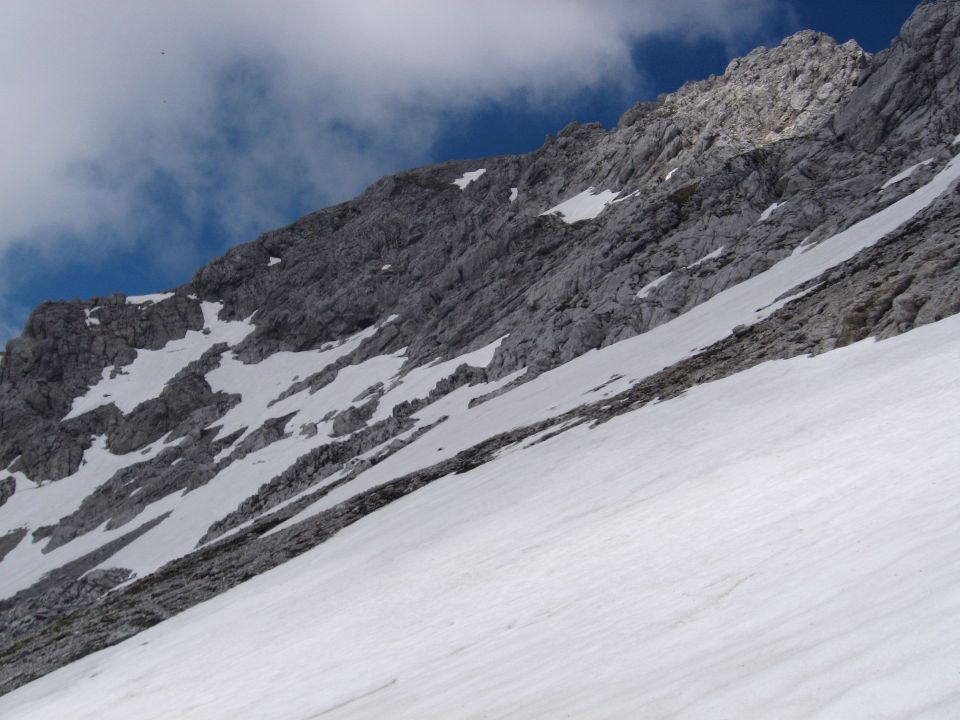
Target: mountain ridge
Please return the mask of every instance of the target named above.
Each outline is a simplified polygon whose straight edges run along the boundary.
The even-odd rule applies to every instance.
[[[0,534],[0,564],[42,541],[41,559],[105,529],[115,534],[0,602],[4,622],[2,692],[169,616],[333,535],[338,529],[440,477],[465,472],[527,438],[601,420],[774,358],[824,353],[871,336],[887,338],[960,312],[957,192],[953,174],[960,66],[951,55],[960,25],[958,2],[922,3],[890,50],[869,58],[859,47],[805,32],[730,65],[728,77],[704,81],[627,112],[615,130],[573,124],[528,156],[444,163],[383,178],[355,200],[318,212],[236,248],[199,270],[190,285],[145,299],[118,296],[38,307],[0,365],[0,466],[6,467],[2,505],[79,475],[94,451],[110,456],[146,452],[146,459],[90,481],[90,491],[55,521]],[[753,318],[702,336],[705,345],[654,358],[632,377],[604,376],[605,397],[587,395],[511,419],[479,429],[474,443],[434,462],[401,459],[457,423],[453,402],[464,417],[577,360],[655,331],[770,272],[824,254],[843,232],[875,233],[889,228],[850,255],[797,272]],[[296,455],[224,499],[187,554],[153,560],[154,570],[103,598],[105,591],[131,579],[128,565],[104,566],[178,516],[174,495],[204,492],[248,459],[297,439]],[[195,357],[125,409],[92,393],[159,370],[138,371],[137,361],[170,350],[172,342]],[[725,138],[728,128],[743,124],[744,92],[752,86],[771,114],[745,137]],[[816,66],[788,97],[779,92],[799,58]],[[254,410],[243,409],[255,384],[268,376],[282,379]],[[587,219],[571,222],[555,208],[576,198]],[[290,523],[327,496],[340,501],[297,524]],[[767,83],[751,86],[741,79],[759,69],[772,73]],[[898,182],[881,187],[912,161],[922,161]],[[229,370],[241,373],[241,384],[216,381]],[[460,186],[454,182],[479,169],[486,171]],[[309,396],[310,412],[293,403]],[[439,371],[438,356],[454,364]]]

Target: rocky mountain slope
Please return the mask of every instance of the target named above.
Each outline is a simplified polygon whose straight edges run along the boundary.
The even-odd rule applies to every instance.
[[[371,523],[399,498],[424,497],[452,475],[469,479],[512,453],[525,457],[548,439],[603,437],[601,428],[707,383],[733,378],[769,360],[832,355],[867,338],[893,338],[960,312],[960,1],[923,2],[890,49],[877,56],[807,31],[731,63],[726,72],[630,110],[613,129],[571,124],[531,155],[445,163],[384,178],[354,200],[313,214],[232,250],[197,272],[191,284],[139,299],[120,295],[38,307],[0,365],[0,581],[0,691],[11,690],[74,660],[121,640],[318,546],[360,520]]]

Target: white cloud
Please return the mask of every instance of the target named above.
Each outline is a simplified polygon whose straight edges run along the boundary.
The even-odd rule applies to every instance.
[[[446,112],[468,110],[480,102],[522,100],[535,106],[558,101],[593,85],[635,81],[630,45],[639,39],[670,33],[728,39],[757,30],[780,0],[486,0],[355,0],[339,2],[226,0],[149,2],[132,0],[6,0],[0,29],[0,78],[5,110],[0,116],[3,162],[0,166],[0,256],[15,243],[62,246],[65,235],[87,251],[109,236],[114,243],[133,242],[161,222],[187,237],[203,215],[214,213],[243,241],[255,230],[289,219],[283,212],[286,194],[297,191],[316,206],[348,197],[386,170],[425,158]],[[178,210],[172,218],[154,216],[167,205],[144,206],[143,198],[171,192]]]

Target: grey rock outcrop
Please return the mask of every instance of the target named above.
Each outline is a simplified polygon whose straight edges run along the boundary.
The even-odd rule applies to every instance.
[[[834,115],[833,127],[838,136],[856,148],[873,151],[884,145],[910,151],[920,148],[931,139],[956,135],[960,112],[957,101],[960,94],[960,68],[955,60],[960,49],[960,20],[954,0],[942,0],[938,2],[924,1],[905,24],[898,40],[872,64],[860,82],[862,89]]]
[[[846,99],[868,65],[869,56],[853,40],[839,46],[834,39],[822,33],[804,31],[787,38],[777,49],[760,48],[743,57],[732,61],[723,76],[688,84],[676,93],[666,96],[654,113],[655,118],[675,118],[681,124],[679,138],[685,139],[694,133],[695,142],[685,142],[687,152],[696,155],[712,150],[732,156],[781,140],[807,135],[816,130],[831,116],[837,104]]]
[[[16,481],[12,476],[8,476],[0,480],[0,506],[4,505],[10,497],[12,497],[16,489]]]

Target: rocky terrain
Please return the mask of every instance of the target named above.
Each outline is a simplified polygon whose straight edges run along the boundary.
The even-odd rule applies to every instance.
[[[531,439],[591,426],[770,360],[829,352],[871,336],[887,339],[960,312],[960,192],[954,158],[960,147],[960,2],[923,2],[890,49],[876,55],[809,31],[732,62],[724,73],[626,111],[617,128],[573,124],[528,155],[451,162],[385,177],[356,199],[315,213],[239,247],[200,269],[188,285],[141,299],[118,295],[37,307],[0,365],[0,650],[0,692],[7,692],[77,658],[122,640],[324,542],[343,528],[440,478],[475,468]],[[554,377],[576,378],[576,360],[664,332],[700,311],[711,329],[689,333],[687,345],[637,344],[637,360],[566,396]],[[761,308],[735,294],[752,282],[759,286],[783,270]],[[494,410],[510,398],[523,398],[523,411],[509,417]]]

